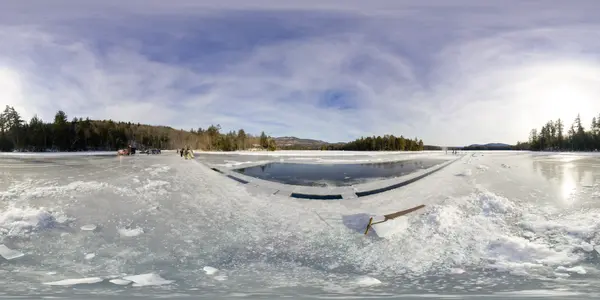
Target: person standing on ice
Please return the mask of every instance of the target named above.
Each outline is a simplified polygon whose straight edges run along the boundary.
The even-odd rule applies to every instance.
[[[185,155],[185,159],[191,159],[191,150],[189,145],[186,146]]]

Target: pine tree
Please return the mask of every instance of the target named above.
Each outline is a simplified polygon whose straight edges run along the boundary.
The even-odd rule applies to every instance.
[[[563,133],[564,127],[562,122],[560,118],[559,118],[556,123],[557,135],[557,145],[558,149],[563,149],[564,147],[564,140]]]
[[[268,148],[269,144],[269,142],[267,136],[264,131],[262,131],[260,137],[260,143],[261,147],[266,148],[264,149]]]

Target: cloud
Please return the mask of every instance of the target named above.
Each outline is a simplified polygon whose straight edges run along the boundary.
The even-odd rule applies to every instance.
[[[14,105],[29,119],[35,112],[49,121],[57,109],[64,109],[69,115],[167,125],[189,129],[220,123],[225,130],[243,128],[254,134],[264,130],[273,136],[290,135],[336,141],[350,140],[363,135],[392,134],[423,138],[427,144],[456,145],[485,142],[513,142],[526,139],[531,128],[560,117],[569,124],[579,112],[587,123],[600,112],[600,101],[594,100],[600,89],[600,68],[596,54],[600,47],[599,25],[593,13],[600,5],[592,1],[563,4],[538,1],[510,1],[486,3],[471,1],[425,4],[415,1],[310,1],[306,2],[260,1],[129,1],[124,4],[114,1],[90,4],[77,1],[59,0],[50,5],[40,1],[23,1],[8,4],[0,16],[0,103]]]

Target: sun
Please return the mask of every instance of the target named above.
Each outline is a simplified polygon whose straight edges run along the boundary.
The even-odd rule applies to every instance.
[[[0,108],[2,111],[4,109],[4,105],[8,105],[13,106],[18,110],[23,99],[22,93],[21,82],[18,73],[15,72],[7,68],[0,67],[0,105],[3,105]]]
[[[518,78],[517,94],[523,107],[528,110],[528,114],[531,120],[536,122],[538,127],[550,120],[562,119],[566,130],[570,126],[577,115],[581,113],[582,121],[586,127],[589,121],[600,112],[600,105],[598,99],[600,92],[600,66],[589,64],[566,62],[564,63],[550,63],[533,65],[525,69]]]
[[[9,69],[0,67],[0,103],[11,105],[15,104],[20,103],[22,99],[21,88],[21,82],[17,73]],[[1,108],[4,109],[4,107]]]
[[[540,110],[544,112],[544,115],[551,116],[560,117],[564,120],[570,120],[574,119],[576,115],[582,113],[582,112],[587,113],[592,94],[579,84],[573,82],[569,82],[570,79],[565,78],[563,81],[557,82],[553,82],[553,84],[549,84],[540,91]]]

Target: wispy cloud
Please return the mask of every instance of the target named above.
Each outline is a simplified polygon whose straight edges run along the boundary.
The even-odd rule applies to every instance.
[[[480,142],[513,142],[526,139],[529,129],[558,116],[570,122],[579,111],[586,123],[600,111],[600,65],[597,54],[600,49],[600,23],[594,14],[600,7],[596,1],[547,2],[543,1],[451,1],[367,1],[167,1],[107,1],[94,3],[71,0],[25,1],[5,3],[0,15],[0,104],[12,104],[28,118],[37,113],[48,121],[59,108],[71,115],[169,125],[180,128],[194,128],[219,123],[226,129],[244,128],[255,134],[263,130],[272,135],[292,135],[336,141],[352,139],[364,135],[391,133],[422,137],[429,144],[457,145]]]

